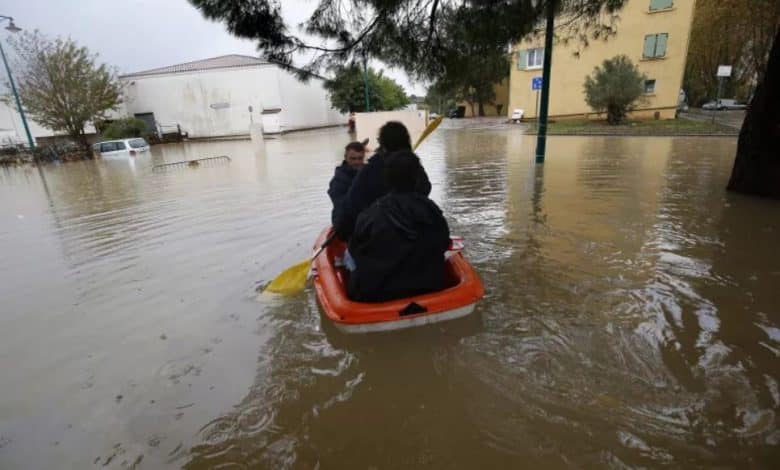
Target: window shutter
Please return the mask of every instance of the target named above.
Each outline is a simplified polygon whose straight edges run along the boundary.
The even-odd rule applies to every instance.
[[[643,56],[645,58],[653,58],[656,46],[656,35],[646,35],[644,39]]]
[[[649,9],[650,11],[654,11],[666,9],[673,7],[673,0],[650,0],[650,4]]]
[[[517,52],[517,70],[522,70],[526,69],[528,51],[526,50],[521,50]]]
[[[666,55],[668,33],[657,34],[657,42],[655,50],[655,57],[665,57]]]

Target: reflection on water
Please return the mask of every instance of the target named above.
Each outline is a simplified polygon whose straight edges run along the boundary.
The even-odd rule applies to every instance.
[[[345,337],[323,322],[312,290],[288,299],[254,296],[256,286],[307,254],[315,236],[330,217],[325,188],[348,137],[340,131],[293,135],[267,142],[265,155],[247,140],[162,146],[134,162],[108,161],[74,163],[45,169],[46,189],[34,169],[0,171],[0,294],[5,301],[0,321],[0,468],[88,467],[285,468],[517,467],[734,466],[768,467],[779,457],[780,363],[780,255],[775,248],[780,224],[780,204],[724,192],[736,142],[723,139],[564,137],[550,139],[545,166],[532,163],[533,141],[515,128],[447,123],[419,149],[433,184],[433,196],[447,214],[453,231],[467,238],[467,254],[483,278],[487,292],[473,317],[446,324],[378,336]],[[154,164],[219,155],[232,157],[228,165],[153,173]]]

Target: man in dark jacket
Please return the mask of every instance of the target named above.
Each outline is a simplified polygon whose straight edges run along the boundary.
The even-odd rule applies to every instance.
[[[344,159],[341,165],[335,168],[334,175],[330,182],[328,192],[333,204],[332,219],[333,225],[340,217],[340,211],[344,197],[346,196],[356,175],[364,163],[365,155],[365,143],[355,141],[348,144],[345,148]]]
[[[378,139],[380,147],[354,179],[350,188],[339,209],[335,211],[333,221],[338,237],[344,240],[349,240],[358,216],[361,212],[379,198],[389,192],[383,176],[383,171],[386,158],[389,153],[402,150],[411,151],[411,141],[407,128],[399,121],[389,121],[380,130]],[[425,171],[421,165],[417,165],[414,177],[414,190],[427,197],[431,190],[431,184]]]
[[[417,176],[422,169],[418,157],[409,150],[385,155],[384,174],[389,193],[381,197],[359,215],[348,247],[356,265],[349,278],[348,293],[351,299],[364,302],[381,302],[440,290],[445,287],[445,260],[444,255],[450,244],[448,225],[437,205],[426,196],[416,191]]]

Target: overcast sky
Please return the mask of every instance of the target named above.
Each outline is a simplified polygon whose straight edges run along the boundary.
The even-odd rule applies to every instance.
[[[258,55],[253,42],[238,39],[230,35],[222,24],[210,22],[185,0],[14,0],[0,2],[0,14],[13,17],[19,27],[29,30],[37,29],[48,36],[69,36],[78,43],[99,54],[102,61],[118,67],[122,74],[232,53]],[[286,20],[292,24],[297,24],[306,19],[316,4],[316,0],[283,0],[283,13]],[[409,94],[425,94],[425,87],[421,84],[411,84],[406,74],[399,70],[385,69],[385,74],[397,80]],[[1,29],[4,41],[9,33]],[[380,63],[372,65],[382,68]]]

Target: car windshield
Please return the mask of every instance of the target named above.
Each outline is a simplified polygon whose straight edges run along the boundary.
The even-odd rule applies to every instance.
[[[146,141],[142,138],[137,138],[129,141],[129,144],[131,148],[139,148],[144,147],[148,145]]]

